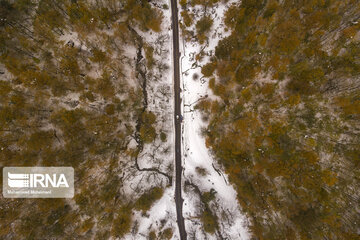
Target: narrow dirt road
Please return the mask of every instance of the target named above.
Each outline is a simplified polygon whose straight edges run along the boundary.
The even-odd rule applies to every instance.
[[[179,38],[178,19],[178,15],[177,0],[171,0],[172,19],[173,41],[173,46],[174,78],[175,110],[174,114],[175,128],[175,150],[176,148],[175,157],[176,172],[175,185],[175,197],[177,216],[177,221],[181,240],[186,240],[187,238],[184,221],[182,207],[183,207],[182,190],[182,170],[181,147],[181,122],[180,118],[181,114],[181,100],[180,95],[181,91],[180,86],[180,74],[179,61],[180,57],[179,46]]]

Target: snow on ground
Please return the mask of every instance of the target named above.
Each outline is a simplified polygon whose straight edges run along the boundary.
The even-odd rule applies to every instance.
[[[139,226],[138,230],[138,234],[135,236],[129,237],[129,239],[135,239],[133,240],[144,239],[148,239],[149,232],[153,230],[157,233],[167,228],[172,228],[175,236],[177,230],[176,217],[176,211],[173,210],[175,205],[174,200],[174,195],[173,188],[167,188],[164,193],[163,197],[158,201],[152,207],[147,213],[147,217],[144,217],[141,212],[135,212],[135,218],[139,219],[138,226]],[[165,219],[169,221],[164,222]]]
[[[196,42],[186,42],[182,39],[180,43],[181,53],[181,66],[183,90],[182,97],[184,106],[183,113],[184,117],[183,130],[183,153],[184,181],[187,180],[197,185],[202,192],[207,192],[213,189],[217,192],[216,206],[220,206],[216,210],[218,217],[222,236],[228,239],[249,239],[246,218],[240,211],[240,207],[237,202],[236,197],[236,192],[232,186],[228,184],[227,176],[220,172],[216,162],[206,147],[204,138],[201,134],[202,128],[206,127],[206,123],[202,119],[201,113],[194,110],[194,107],[199,100],[207,97],[216,98],[212,94],[208,87],[208,83],[201,78],[201,68],[192,66],[203,65],[208,61],[209,57],[206,57],[195,65],[196,61],[193,55],[200,52],[202,46]],[[184,214],[188,235],[195,237],[197,239],[216,239],[220,236],[205,234],[199,223],[199,198],[191,189],[183,193],[184,199]],[[209,35],[209,42],[204,50],[209,53],[209,55],[213,54],[218,41],[227,34],[223,32],[222,17],[226,8],[226,4],[220,4],[209,11],[214,21],[212,31]],[[196,172],[197,166],[206,169],[207,175],[202,176]],[[219,216],[221,212],[227,214],[227,218],[223,219]],[[198,11],[198,7],[195,9],[190,8],[191,13]],[[193,80],[194,74],[199,76],[198,80]],[[227,3],[227,5],[232,4],[233,0]]]
[[[170,1],[157,2],[160,7],[165,3],[170,7],[167,9],[162,9],[164,16],[162,26],[162,31],[158,33],[151,31],[147,32],[137,31],[143,38],[145,42],[154,48],[154,57],[157,63],[150,72],[148,68],[147,83],[148,105],[147,110],[153,112],[157,118],[157,134],[163,132],[168,136],[164,143],[158,137],[153,143],[145,144],[142,152],[139,156],[138,161],[140,168],[149,168],[154,167],[172,176],[174,169],[174,120],[173,80],[172,53],[172,43],[171,14]],[[155,203],[147,213],[136,212],[134,218],[138,226],[138,233],[134,235],[130,233],[124,239],[147,239],[151,231],[158,233],[167,228],[172,228],[173,232],[173,239],[179,239],[176,218],[176,211],[174,195],[175,185],[173,175],[173,181],[172,186],[166,188],[163,197]],[[168,180],[164,176],[154,173],[152,178],[146,177],[153,173],[136,171],[137,176],[130,180],[133,185],[140,184],[138,189],[145,190],[151,187],[168,184]],[[135,190],[134,197],[139,195]],[[132,189],[127,190],[132,191]]]
[[[59,40],[64,42],[64,44],[78,48],[78,49],[87,51],[89,49],[83,43],[80,39],[77,32],[66,32],[65,34],[60,36],[59,39]]]
[[[10,81],[13,77],[13,76],[7,69],[4,64],[0,64],[0,80],[3,81]]]

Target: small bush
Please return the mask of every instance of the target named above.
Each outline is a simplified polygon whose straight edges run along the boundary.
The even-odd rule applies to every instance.
[[[167,137],[166,133],[162,132],[160,134],[160,138],[162,142],[166,142],[167,138]]]
[[[215,233],[217,226],[217,221],[216,216],[214,216],[209,208],[206,208],[201,217],[201,220],[203,224],[204,228],[205,231],[211,234]]]
[[[213,24],[213,21],[210,16],[206,16],[202,18],[196,23],[197,34],[202,35],[207,34],[210,30]]]
[[[131,208],[129,207],[123,207],[119,210],[118,214],[113,223],[112,234],[112,235],[117,237],[121,237],[130,231],[132,220]]]
[[[134,208],[139,211],[141,211],[140,210],[145,212],[149,210],[153,204],[163,196],[164,191],[162,188],[156,187],[143,194],[136,202]]]
[[[208,174],[205,168],[200,167],[196,167],[195,169],[198,174],[202,176],[206,176]]]
[[[111,115],[113,115],[115,112],[115,108],[114,104],[108,104],[105,108],[105,110],[106,114]]]
[[[168,240],[172,238],[173,234],[173,232],[171,228],[168,228],[164,230],[161,235],[161,239],[168,239]]]
[[[157,239],[157,235],[156,235],[155,231],[151,231],[149,234],[149,240],[156,240]]]

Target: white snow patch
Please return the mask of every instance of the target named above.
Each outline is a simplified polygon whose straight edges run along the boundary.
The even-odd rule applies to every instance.
[[[240,211],[240,207],[237,202],[236,192],[232,186],[228,184],[227,177],[219,173],[212,167],[217,165],[205,144],[205,140],[201,133],[201,129],[207,125],[202,121],[200,112],[194,111],[194,105],[200,100],[207,97],[212,99],[216,98],[209,89],[206,81],[202,80],[201,66],[207,62],[214,51],[218,41],[228,35],[223,30],[222,17],[227,6],[237,1],[230,1],[226,4],[220,3],[212,9],[210,11],[214,20],[213,33],[209,35],[209,42],[204,50],[207,53],[201,62],[197,62],[194,57],[200,50],[203,47],[196,42],[180,42],[181,60],[181,66],[183,90],[182,97],[184,106],[183,113],[184,117],[183,134],[183,156],[184,178],[197,185],[201,191],[209,191],[213,188],[217,193],[217,202],[225,212],[231,213],[232,224],[223,223],[219,224],[222,235],[230,239],[250,239],[247,227],[248,225],[246,218]],[[197,224],[193,217],[197,209],[195,200],[198,199],[190,193],[183,193],[184,199],[184,217],[186,221],[186,229],[196,231],[196,237],[201,238],[199,234],[200,230],[196,230],[198,227],[193,224]],[[201,176],[195,171],[196,167],[200,167],[205,168],[208,173],[205,177]],[[193,80],[194,73],[199,76],[199,80]],[[217,238],[207,234],[206,238],[213,239]],[[264,82],[269,81],[264,78]]]

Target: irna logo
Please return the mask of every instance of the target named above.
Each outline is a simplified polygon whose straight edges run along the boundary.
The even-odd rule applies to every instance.
[[[3,167],[3,196],[6,198],[72,198],[74,195],[74,169],[71,167]]]
[[[8,186],[14,188],[23,188],[52,187],[58,188],[61,187],[69,187],[69,185],[64,174],[60,174],[58,177],[57,174],[52,174],[52,176],[49,174],[26,174],[12,173],[8,172]]]

